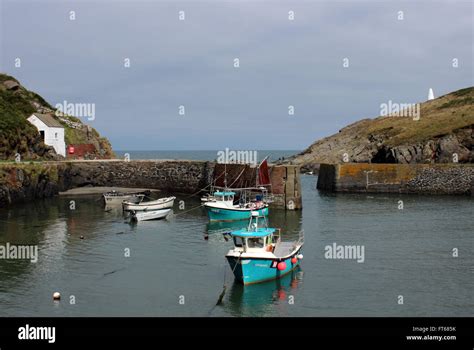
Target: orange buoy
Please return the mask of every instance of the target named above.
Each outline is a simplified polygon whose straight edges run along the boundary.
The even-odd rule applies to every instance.
[[[292,264],[296,264],[298,260],[296,257],[296,256],[291,259]]]
[[[279,263],[278,264],[277,266],[278,270],[282,271],[286,269],[286,263],[283,261]]]

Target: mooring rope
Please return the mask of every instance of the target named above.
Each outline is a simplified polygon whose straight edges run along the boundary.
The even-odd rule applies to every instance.
[[[204,203],[200,205],[192,208],[188,210],[180,212],[175,214],[174,212],[173,215],[174,216],[176,216],[184,214],[196,209],[201,207],[204,206],[205,203]]]
[[[224,272],[224,276],[223,289],[220,295],[216,304],[216,306],[221,304],[226,292],[227,287],[226,274],[227,269],[225,268]],[[241,252],[232,270],[232,272],[233,274],[235,270],[239,263],[243,252]]]
[[[201,189],[200,189],[196,192],[184,197],[184,198],[188,198],[194,196],[203,191],[207,188],[213,185],[212,183],[208,185]],[[226,174],[224,173],[226,172],[222,173],[215,179],[214,179],[213,183],[214,182],[222,176]]]

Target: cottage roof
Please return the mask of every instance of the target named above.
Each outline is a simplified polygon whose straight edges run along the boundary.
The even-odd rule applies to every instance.
[[[62,128],[64,128],[62,124],[60,122],[50,115],[46,114],[34,113],[33,115],[37,117],[39,119],[46,125],[49,127]]]

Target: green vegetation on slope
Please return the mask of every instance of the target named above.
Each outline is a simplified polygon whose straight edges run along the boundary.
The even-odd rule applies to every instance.
[[[39,109],[46,109],[53,112],[54,110],[41,96],[22,87],[16,79],[10,76],[4,74],[0,74],[0,160],[13,159],[16,153],[19,153],[23,159],[53,159],[57,157],[51,147],[44,145],[39,136],[37,129],[27,121],[27,118]],[[66,144],[80,144],[91,143],[95,145],[98,151],[97,156],[104,157],[112,157],[113,153],[110,144],[106,138],[101,138],[98,132],[92,128],[88,132],[86,127],[78,128],[72,128],[60,120],[65,129],[65,140]],[[76,123],[83,124],[78,118],[71,116],[65,116],[64,118]]]
[[[386,145],[393,146],[407,144],[411,144],[424,141],[428,139],[451,133],[456,130],[474,124],[474,87],[469,87],[441,97],[434,100],[421,103],[420,115],[420,119],[416,121],[408,117],[380,117],[373,120],[368,126],[365,133],[368,134],[380,134],[387,138]]]
[[[7,89],[4,85],[0,85],[0,159],[8,159],[13,157],[17,153],[24,155],[29,155],[29,147],[37,138],[38,134],[37,129],[25,119],[36,110],[31,102],[36,102],[41,103],[37,95],[26,90],[20,87],[15,90]],[[0,74],[0,83],[7,81],[12,81],[17,82],[15,79],[6,75]],[[38,150],[44,154],[46,146],[38,144]]]
[[[474,153],[473,149],[474,141],[474,87],[468,87],[419,104],[419,118],[411,116],[381,116],[374,119],[363,119],[342,129],[336,134],[324,138],[315,142],[303,152],[289,159],[291,163],[300,165],[310,170],[317,169],[317,164],[324,163],[339,163],[343,161],[343,155],[350,162],[396,162],[403,163],[452,162],[455,154],[462,163],[474,162]]]

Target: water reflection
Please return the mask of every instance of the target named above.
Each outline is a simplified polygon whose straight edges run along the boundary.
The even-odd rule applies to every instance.
[[[122,204],[120,203],[116,204],[112,204],[109,203],[105,204],[104,211],[111,214],[118,216],[124,214]]]
[[[268,217],[267,218],[267,222],[269,227],[281,228],[283,235],[290,235],[288,236],[296,235],[301,231],[302,223],[302,215],[301,211],[284,211],[286,210],[272,208]],[[225,233],[242,229],[248,227],[249,221],[247,220],[240,220],[242,221],[220,222],[209,222],[206,226],[205,234],[210,235],[221,235]],[[259,221],[259,225],[264,225],[263,221]]]
[[[281,209],[272,208],[269,213],[268,221],[269,227],[281,228],[283,237],[288,238],[292,238],[298,235],[302,228],[302,211],[289,211]]]
[[[248,222],[244,220],[240,221],[226,222],[209,222],[206,226],[206,233],[211,235],[215,234],[215,235],[229,232],[242,229],[247,227],[248,226]]]
[[[303,272],[299,266],[293,271],[280,279],[258,284],[244,286],[238,282],[234,281],[230,289],[228,298],[223,305],[227,311],[236,316],[271,316],[275,314],[275,304],[288,305],[290,301],[289,297],[294,294],[301,284],[303,276]]]

